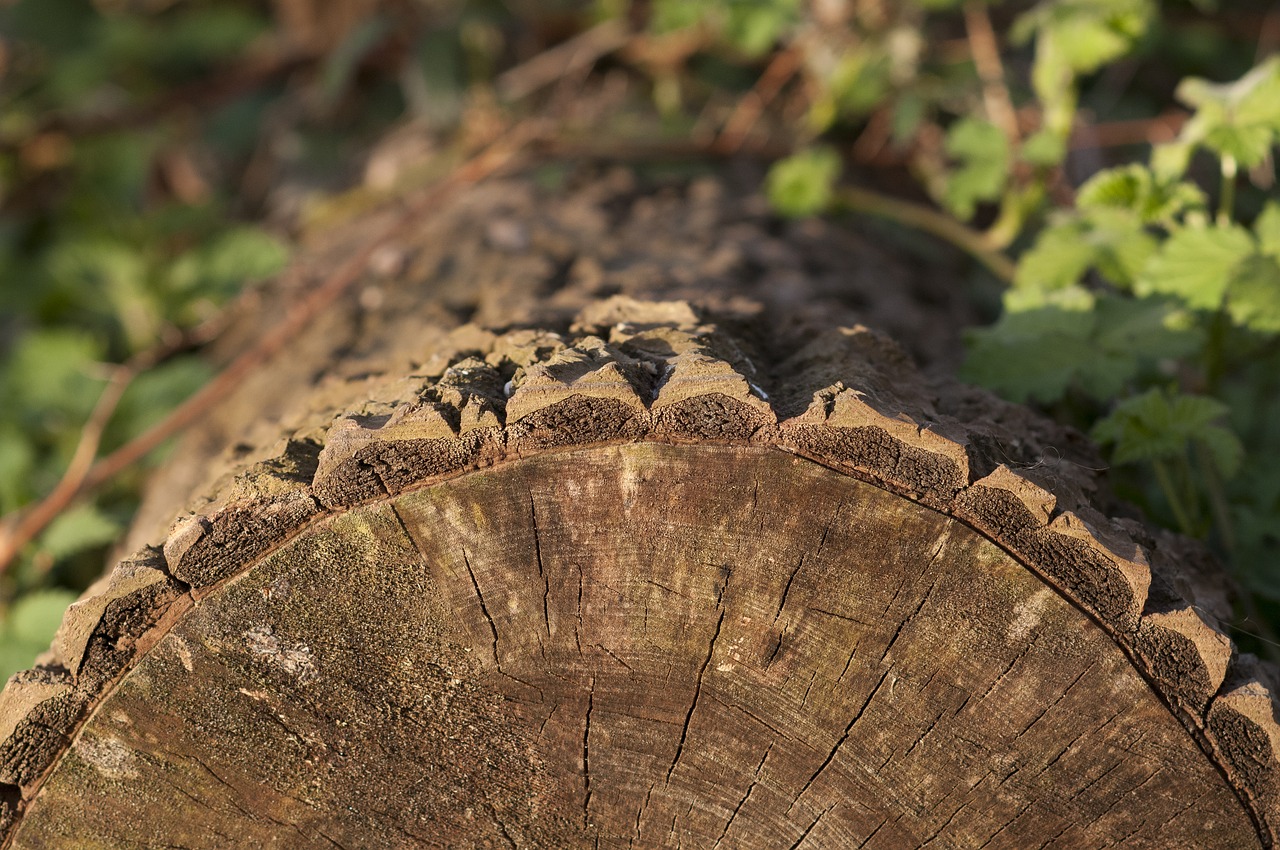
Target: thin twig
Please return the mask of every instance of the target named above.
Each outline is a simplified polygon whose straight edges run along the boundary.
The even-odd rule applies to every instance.
[[[625,22],[617,18],[604,21],[554,47],[543,51],[527,61],[504,72],[497,79],[497,92],[505,100],[519,100],[578,71],[589,68],[603,57],[625,46],[631,37]]]
[[[1176,138],[1188,115],[1182,111],[1170,111],[1151,118],[1107,122],[1096,124],[1076,124],[1070,138],[1069,147],[1073,150],[1116,147],[1129,145],[1154,144],[1171,141]]]
[[[407,207],[384,231],[372,238],[298,304],[254,346],[232,361],[221,373],[167,415],[163,421],[85,469],[85,457],[93,459],[104,423],[124,387],[110,382],[82,436],[73,466],[52,493],[20,514],[8,517],[0,531],[0,575],[8,568],[21,550],[78,497],[96,488],[132,466],[168,439],[205,416],[214,405],[231,393],[254,370],[283,349],[292,339],[358,280],[374,253],[416,226],[451,193],[495,173],[508,164],[542,131],[535,121],[521,123],[461,166]]]
[[[964,251],[980,262],[1005,283],[1012,283],[1017,266],[1004,254],[990,245],[982,234],[969,228],[950,216],[926,206],[855,187],[839,187],[836,191],[837,205],[847,211],[866,213],[890,220],[939,237]]]
[[[713,149],[720,153],[731,154],[738,151],[768,105],[801,67],[803,56],[801,51],[793,47],[777,53],[766,67],[753,87],[741,98],[712,144]]]
[[[964,17],[970,51],[978,74],[982,82],[983,102],[990,120],[1001,129],[1013,147],[1017,148],[1020,143],[1020,132],[1016,113],[1005,80],[1005,75],[997,39],[988,14],[986,3],[981,0],[970,0],[964,4]]]

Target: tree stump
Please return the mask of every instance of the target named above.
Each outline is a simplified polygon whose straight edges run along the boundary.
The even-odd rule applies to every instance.
[[[6,847],[219,847],[1270,848],[1280,826],[1273,691],[1263,664],[1233,651],[1219,581],[1191,544],[1127,519],[1110,519],[1087,444],[1026,411],[946,380],[925,380],[901,349],[817,291],[839,252],[779,284],[776,262],[716,257],[716,245],[801,242],[711,183],[652,196],[623,179],[621,188],[561,191],[557,207],[527,181],[472,193],[374,272],[361,292],[257,377],[179,453],[138,525],[143,536],[179,491],[204,493],[155,546],[141,546],[73,605],[50,652],[0,694],[0,762]],[[240,439],[283,428],[285,441],[212,459],[232,422]],[[348,247],[337,227],[298,268],[320,268]],[[621,245],[649,265],[619,263]],[[697,251],[687,269],[669,258]]]

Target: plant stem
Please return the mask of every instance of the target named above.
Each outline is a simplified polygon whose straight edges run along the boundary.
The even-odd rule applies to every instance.
[[[1234,556],[1236,543],[1233,526],[1222,480],[1212,456],[1206,445],[1198,440],[1195,445],[1196,459],[1203,476],[1210,506],[1222,545],[1229,558]]]
[[[1181,532],[1189,536],[1195,536],[1195,530],[1191,517],[1183,503],[1182,497],[1177,488],[1172,474],[1165,462],[1160,459],[1153,459],[1152,464],[1158,481],[1173,512]]]
[[[1222,182],[1217,217],[1217,223],[1221,226],[1227,226],[1232,220],[1234,204],[1235,185],[1238,169],[1238,164],[1234,157],[1228,154],[1223,154],[1221,161]]]
[[[990,244],[983,234],[969,228],[948,215],[923,205],[894,198],[856,187],[839,187],[836,191],[835,207],[841,211],[871,214],[933,235],[961,249],[980,262],[1006,285],[1013,282],[1016,266],[1012,260]]]

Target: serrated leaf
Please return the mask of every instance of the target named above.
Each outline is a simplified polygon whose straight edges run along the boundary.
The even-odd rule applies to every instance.
[[[766,179],[766,192],[772,206],[783,215],[798,217],[817,214],[825,210],[830,204],[836,180],[842,167],[839,157],[831,148],[821,147],[799,152],[777,162],[772,166]]]
[[[1094,264],[1100,274],[1111,283],[1123,288],[1131,288],[1150,258],[1158,248],[1157,240],[1144,229],[1138,216],[1127,210],[1098,208],[1090,212],[1087,220],[1090,227],[1084,236],[1094,251]]]
[[[1179,85],[1175,95],[1182,101],[1197,111],[1184,127],[1180,137],[1186,142],[1202,144],[1225,156],[1233,157],[1242,167],[1251,168],[1265,160],[1280,131],[1280,57],[1272,57],[1255,67],[1238,80],[1224,84],[1215,84],[1199,78],[1187,78]]]
[[[1261,333],[1280,333],[1280,266],[1274,256],[1254,254],[1237,266],[1232,276],[1227,294],[1227,311],[1235,323]]]
[[[1160,293],[1176,296],[1191,308],[1213,310],[1221,306],[1235,267],[1253,253],[1254,243],[1248,232],[1237,225],[1200,227],[1189,227],[1176,231],[1148,261],[1134,289],[1140,295]]]
[[[1193,441],[1199,441],[1209,450],[1219,470],[1228,477],[1238,469],[1243,450],[1234,434],[1216,422],[1224,417],[1228,411],[1227,407],[1215,399],[1153,389],[1145,393],[1120,402],[1112,413],[1098,422],[1092,430],[1093,437],[1103,443],[1116,445],[1113,458],[1116,463],[1129,463],[1148,460],[1164,460],[1185,457]]]
[[[38,547],[54,561],[112,542],[118,538],[123,529],[121,524],[103,513],[92,504],[83,504],[65,511],[54,520],[40,537]]]
[[[1091,337],[1096,319],[1091,311],[1044,307],[1020,312],[1006,312],[992,327],[973,330],[966,335],[967,351],[961,374],[964,379],[981,384],[1008,398],[1021,401],[1029,398],[1048,403],[1061,398],[1075,379],[1080,363],[1092,355]]]
[[[991,123],[971,117],[964,117],[948,128],[945,141],[945,152],[960,165],[947,176],[945,200],[947,206],[958,218],[965,219],[972,217],[977,203],[998,198],[1009,177],[1010,154],[1008,141],[1000,130]]]
[[[1077,283],[1094,262],[1094,248],[1083,237],[1085,226],[1079,219],[1069,219],[1051,226],[1040,233],[1032,247],[1019,258],[1015,279],[1015,286],[1024,289],[1051,290],[1063,288]]]
[[[1204,194],[1199,188],[1190,183],[1160,179],[1148,168],[1140,164],[1131,164],[1100,171],[1078,189],[1076,203],[1078,208],[1085,211],[1104,209],[1123,209],[1134,213],[1145,224],[1162,223],[1169,225],[1186,210],[1203,208],[1205,204]]]

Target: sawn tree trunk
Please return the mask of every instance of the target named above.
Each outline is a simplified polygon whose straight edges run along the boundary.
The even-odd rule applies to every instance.
[[[952,286],[888,258],[872,241],[819,223],[778,226],[755,201],[704,179],[650,191],[619,171],[549,191],[528,180],[493,181],[435,212],[416,234],[378,252],[358,290],[252,378],[174,454],[140,517],[131,554],[72,607],[50,653],[0,694],[0,760],[6,848],[430,847],[943,848],[1270,848],[1280,824],[1274,704],[1263,665],[1232,649],[1219,577],[1189,543],[1109,515],[1095,457],[1080,438],[974,389],[922,377],[901,347],[856,322],[875,321],[936,370],[953,354],[962,306]],[[330,223],[226,346],[243,346],[395,206]]]

